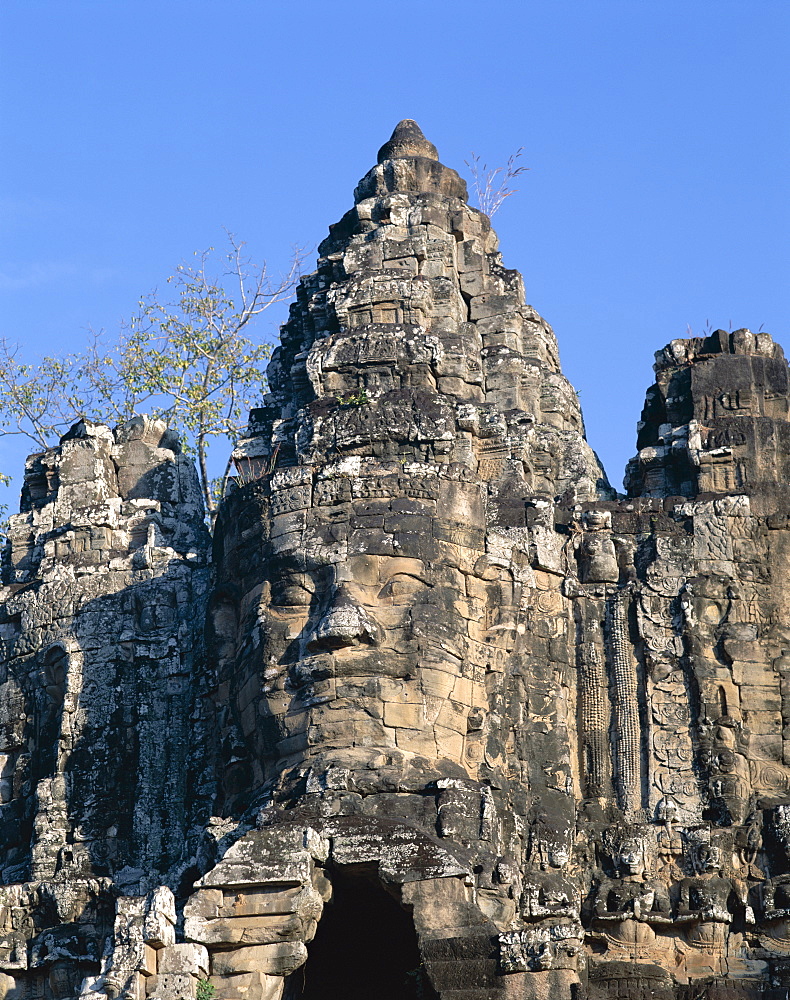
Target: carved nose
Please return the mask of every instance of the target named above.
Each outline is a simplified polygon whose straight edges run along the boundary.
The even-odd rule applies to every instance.
[[[369,614],[341,588],[336,593],[333,601],[314,630],[307,643],[307,649],[311,652],[330,651],[360,644],[376,645],[378,641],[378,626]]]

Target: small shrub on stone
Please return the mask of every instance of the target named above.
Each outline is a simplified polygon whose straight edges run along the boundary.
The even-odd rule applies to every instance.
[[[196,992],[196,1000],[213,1000],[216,995],[216,989],[209,979],[199,979],[198,982]]]

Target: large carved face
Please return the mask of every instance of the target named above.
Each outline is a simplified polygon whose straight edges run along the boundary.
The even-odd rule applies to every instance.
[[[263,695],[256,712],[247,711],[240,691],[239,713],[246,741],[273,764],[320,757],[324,764],[351,764],[396,751],[459,766],[468,774],[482,754],[487,702],[484,675],[513,644],[519,598],[509,566],[486,555],[483,495],[478,485],[401,472],[376,478],[331,476],[327,471],[311,491],[312,504],[296,515],[273,499],[263,585],[247,615],[250,626],[247,659],[263,679]]]

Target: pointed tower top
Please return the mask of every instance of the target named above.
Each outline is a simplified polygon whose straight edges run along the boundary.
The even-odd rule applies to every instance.
[[[419,126],[413,119],[403,119],[395,128],[390,139],[381,148],[378,153],[378,164],[388,159],[411,157],[422,157],[438,161],[438,152],[435,146],[427,140]]]

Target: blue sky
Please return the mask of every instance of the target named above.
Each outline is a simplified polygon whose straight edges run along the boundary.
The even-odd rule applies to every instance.
[[[246,241],[253,256],[284,267],[293,244],[316,245],[352,202],[353,189],[400,118],[415,117],[446,163],[462,172],[472,150],[496,165],[521,145],[529,171],[494,219],[506,265],[524,273],[528,300],[554,325],[565,372],[580,392],[589,438],[619,488],[652,369],[653,352],[691,327],[762,327],[790,349],[788,294],[790,120],[787,65],[790,37],[790,3],[765,0],[544,0],[366,3],[356,0],[290,3],[230,0],[7,0],[0,7],[0,332],[30,355],[81,347],[89,328],[110,330],[185,257],[222,240],[224,226]],[[26,447],[0,440],[0,469],[19,472]],[[275,324],[265,318],[256,332],[272,338]]]

